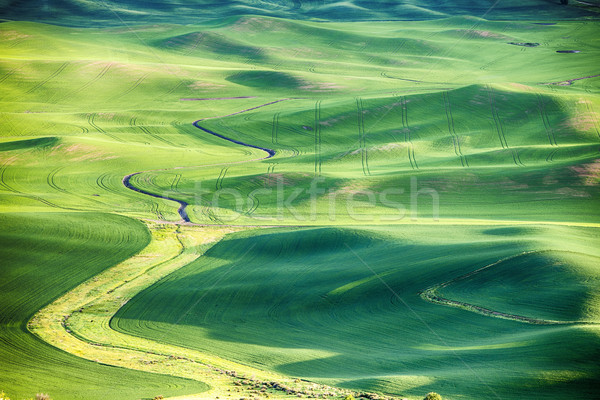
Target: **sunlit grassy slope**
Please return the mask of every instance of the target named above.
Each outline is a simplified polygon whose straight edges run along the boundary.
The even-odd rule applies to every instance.
[[[147,24],[125,26],[99,2],[63,2],[32,10],[27,3],[4,2],[2,17],[30,19],[48,12],[42,20],[80,28],[17,21],[0,23],[0,205],[3,217],[1,249],[7,256],[2,274],[18,274],[2,283],[14,294],[5,301],[7,345],[2,345],[0,389],[23,396],[46,390],[61,398],[93,398],[99,380],[115,381],[112,368],[78,360],[35,340],[23,326],[35,311],[75,285],[140,250],[148,235],[132,218],[179,222],[178,204],[124,188],[123,176],[140,171],[129,182],[141,190],[189,203],[188,213],[192,223],[289,226],[238,234],[215,246],[208,254],[138,295],[112,323],[120,331],[202,350],[263,369],[354,388],[419,398],[430,389],[458,398],[555,398],[590,395],[599,372],[592,356],[598,351],[597,247],[600,131],[598,81],[598,26],[588,8],[559,6],[551,2],[502,2],[482,20],[487,3],[453,2],[398,4],[371,2],[317,3],[291,2],[278,8],[259,3],[218,2],[197,18],[186,4],[122,2],[116,15]],[[114,398],[153,396],[156,385],[186,394],[204,390],[204,384],[120,371]],[[419,293],[511,255],[517,257],[435,290],[446,299],[504,313],[570,324],[534,325],[477,314],[471,309],[426,302]],[[276,151],[268,160],[264,151],[231,143],[193,126],[198,126],[233,139]],[[285,198],[301,190],[290,206],[280,212],[275,191],[281,186]],[[40,266],[61,285],[35,281]],[[427,19],[408,22],[346,22],[361,19]],[[320,189],[313,206],[306,191],[314,182]],[[433,197],[430,188],[439,196],[439,222],[434,221]],[[242,204],[233,202],[232,188],[241,196]],[[66,379],[83,370],[81,381]],[[311,17],[336,20],[332,22],[312,22]],[[370,208],[368,190],[378,202]]]
[[[318,221],[330,218],[340,223],[352,218],[345,206],[349,195],[356,193],[355,200],[368,200],[361,191],[390,192],[388,199],[395,203],[386,208],[372,210],[378,220],[404,213],[397,210],[397,203],[411,209],[415,189],[434,188],[440,197],[440,217],[457,217],[481,218],[592,222],[597,220],[597,190],[583,171],[577,165],[592,163],[597,157],[599,136],[593,131],[578,131],[572,126],[583,117],[577,114],[578,103],[567,105],[566,98],[554,94],[522,93],[485,85],[478,85],[452,90],[422,94],[393,95],[385,97],[314,101],[294,100],[291,104],[250,114],[202,122],[201,125],[248,142],[281,150],[283,155],[269,163],[270,170],[258,164],[252,170],[245,166],[230,166],[216,179],[206,180],[206,171],[191,172],[192,180],[184,173],[177,190],[211,202],[212,197],[200,194],[200,190],[235,187],[247,193],[262,188],[274,188],[279,178],[288,189],[287,197],[295,185],[309,185],[316,174],[324,180],[320,185],[329,191],[314,219]],[[277,193],[265,191],[255,196],[261,206],[254,212],[250,204],[241,210],[261,217],[281,220],[277,213]],[[299,200],[303,215],[310,215],[310,194],[306,193]],[[219,206],[235,208],[234,198],[222,196]],[[432,216],[432,207],[419,206],[418,213],[428,217]],[[420,203],[430,201],[427,196],[419,196]],[[283,182],[282,176],[290,176],[290,182]],[[333,211],[329,205],[333,201],[338,205]],[[315,121],[315,108],[321,117]]]
[[[2,178],[7,193],[20,208],[46,206],[92,210],[112,210],[177,220],[175,203],[155,200],[123,188],[121,178],[129,172],[169,169],[134,176],[132,183],[153,193],[174,192],[170,195],[197,205],[188,210],[193,222],[232,220],[242,223],[297,223],[293,214],[276,210],[273,195],[257,194],[252,202],[246,195],[287,173],[285,186],[308,184],[315,175],[322,177],[328,190],[319,200],[328,206],[332,190],[341,203],[354,191],[394,189],[389,199],[410,209],[410,178],[416,178],[416,188],[434,188],[440,195],[440,217],[596,222],[598,132],[596,78],[573,81],[571,86],[545,85],[594,75],[593,63],[598,53],[593,24],[577,22],[548,26],[522,22],[504,23],[458,18],[435,22],[417,22],[399,31],[397,24],[380,23],[375,34],[369,24],[355,23],[351,32],[341,24],[323,24],[243,17],[214,28],[159,26],[105,30],[71,29],[26,23],[4,23],[3,95],[4,157]],[[191,126],[194,120],[231,114],[278,100],[285,100],[229,117],[200,121],[199,125],[225,135],[276,150],[278,156],[265,162],[230,164],[266,156],[264,152],[227,142]],[[244,204],[235,210],[231,198],[221,197],[219,207],[206,211],[217,188],[242,190]],[[431,217],[430,198],[422,195],[414,212]],[[337,207],[335,222],[353,223],[342,204]],[[329,207],[319,207],[314,223],[330,221]],[[301,195],[293,205],[308,219],[306,198]],[[370,213],[400,215],[397,208],[380,206]],[[507,41],[541,43],[533,48],[511,45]],[[581,54],[559,54],[559,49],[581,49]],[[209,164],[204,168],[171,169]]]
[[[35,312],[46,304],[88,279],[134,254],[146,245],[149,239],[144,226],[138,222],[127,218],[106,214],[30,213],[23,215],[1,214],[0,219],[2,230],[0,234],[0,256],[2,263],[0,270],[0,315],[0,386],[13,398],[30,398],[37,393],[51,393],[53,398],[90,399],[154,397],[161,394],[168,395],[183,394],[205,390],[207,386],[202,383],[155,374],[147,374],[86,361],[50,346],[28,332],[26,325]]]

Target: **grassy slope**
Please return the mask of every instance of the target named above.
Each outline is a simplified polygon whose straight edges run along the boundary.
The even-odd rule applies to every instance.
[[[431,187],[441,194],[441,217],[541,219],[594,222],[597,171],[594,163],[598,138],[596,78],[577,81],[571,86],[542,86],[539,82],[557,82],[595,74],[592,64],[597,54],[593,24],[567,23],[552,26],[478,21],[477,34],[464,35],[473,22],[460,17],[435,23],[420,22],[398,32],[394,24],[380,24],[378,34],[369,33],[369,26],[358,22],[350,34],[339,24],[316,24],[244,17],[216,27],[138,27],[134,32],[69,29],[25,23],[2,23],[5,40],[3,115],[5,159],[2,179],[19,209],[42,206],[34,194],[55,206],[91,210],[110,210],[177,220],[174,205],[134,193],[121,186],[122,175],[140,170],[236,162],[264,156],[262,152],[227,143],[195,128],[189,123],[199,118],[223,115],[283,98],[301,97],[231,117],[201,122],[215,131],[278,150],[280,154],[268,162],[231,166],[219,184],[224,188],[237,187],[247,193],[262,186],[268,174],[295,173],[299,182],[310,182],[317,160],[330,188],[342,191],[342,201],[348,189],[409,189],[409,175],[419,179],[419,187]],[[154,193],[170,192],[192,203],[197,201],[197,189],[213,189],[225,166],[141,174],[132,182]],[[314,111],[318,100],[321,114],[319,157],[315,153]],[[254,99],[179,102],[180,98],[259,96]],[[256,216],[273,217],[272,198],[262,197]],[[360,147],[356,99],[361,96],[364,149]],[[506,41],[536,41],[543,45],[534,49],[508,45]],[[199,207],[189,213],[198,223],[212,220]],[[268,49],[249,45],[270,39],[266,31],[279,33]],[[574,47],[584,51],[579,54],[557,54],[554,50]],[[420,202],[424,216],[432,215],[426,196]],[[237,223],[263,223],[249,215],[238,218]],[[355,223],[340,208],[339,223]],[[43,135],[51,142],[21,142]],[[406,194],[391,198],[409,207]],[[374,214],[389,213],[389,208],[379,207]],[[328,222],[328,215],[320,215],[317,223]],[[503,192],[491,193],[491,187],[503,187]],[[329,62],[329,58],[344,60],[344,64]],[[44,163],[32,162],[42,155]],[[137,38],[154,47],[144,47]]]
[[[344,207],[350,188],[381,193],[386,190],[402,188],[405,194],[389,195],[390,199],[411,208],[411,178],[418,179],[418,188],[433,188],[440,194],[440,218],[459,218],[467,215],[471,218],[511,219],[586,222],[597,221],[597,189],[576,166],[591,163],[597,158],[598,136],[591,132],[577,132],[573,127],[577,105],[567,103],[568,97],[523,93],[493,89],[488,86],[472,86],[443,93],[399,96],[361,100],[366,149],[356,150],[360,143],[355,100],[319,101],[321,117],[319,155],[314,157],[315,134],[301,127],[315,127],[314,110],[300,101],[294,103],[301,111],[283,111],[267,109],[256,113],[200,123],[216,131],[225,132],[244,141],[285,151],[292,148],[300,152],[299,157],[285,156],[268,161],[276,166],[268,174],[288,176],[305,173],[295,182],[308,185],[317,167],[325,182],[321,185],[338,194],[336,223],[344,223],[350,219]],[[219,187],[241,189],[245,193],[264,187],[266,162],[251,170],[245,166],[228,168],[226,177],[218,182]],[[277,216],[277,193],[259,195],[261,206],[255,213],[265,218]],[[189,176],[184,174],[178,190],[194,193],[194,188],[188,182],[208,177],[204,171],[196,171]],[[496,98],[494,105],[502,119],[500,128],[494,125],[489,100],[490,95]],[[451,121],[455,138],[449,131],[444,99],[451,105]],[[277,119],[277,144],[265,133],[273,130],[274,114]],[[543,103],[544,117],[549,119],[551,128],[545,130],[538,106]],[[217,180],[203,180],[202,189],[214,189]],[[408,115],[410,127],[397,126],[404,114]],[[425,218],[431,216],[431,208],[423,205],[419,210]],[[383,208],[372,211],[377,214],[388,214],[396,210]],[[323,206],[317,220],[327,219],[327,208]],[[223,206],[233,208],[232,200],[219,203]],[[306,216],[308,206],[302,202],[302,211]]]
[[[434,389],[452,398],[475,398],[496,393],[503,399],[534,398],[561,399],[573,393],[592,395],[598,368],[587,356],[598,347],[597,329],[580,326],[538,326],[487,317],[426,302],[418,296],[418,291],[468,272],[503,257],[525,251],[554,248],[553,257],[569,263],[535,275],[517,260],[508,278],[503,266],[492,269],[483,286],[477,282],[465,282],[466,287],[452,287],[451,297],[468,298],[503,311],[538,317],[543,302],[543,317],[600,321],[600,299],[596,292],[597,232],[567,228],[527,228],[523,229],[407,227],[401,230],[383,227],[366,229],[327,228],[273,232],[257,235],[239,234],[214,246],[206,255],[138,295],[119,311],[111,324],[118,330],[216,354],[251,365],[348,387],[414,396]],[[369,269],[370,267],[402,299],[395,297]],[[578,260],[560,254],[559,250],[577,251]],[[564,285],[560,292],[547,282],[555,279]],[[367,268],[347,247],[369,263]]]
[[[29,333],[26,326],[27,322],[38,309],[88,279],[119,262],[133,255],[147,244],[149,239],[145,227],[138,222],[122,217],[98,214],[61,214],[14,215],[2,213],[0,220],[3,228],[0,234],[0,256],[3,260],[0,272],[0,335],[3,345],[0,349],[0,387],[12,398],[25,398],[41,392],[50,393],[54,398],[67,399],[92,399],[153,397],[159,394],[177,395],[205,390],[207,386],[199,382],[117,368],[86,361],[50,346]]]
[[[108,3],[77,0],[45,1],[42,5],[12,0],[4,0],[0,5],[0,13],[4,18],[36,20],[62,24],[77,24],[83,26],[95,26],[99,23],[118,25],[115,17],[128,22],[158,23],[172,22],[192,24],[209,19],[246,14],[251,14],[284,18],[303,19],[354,21],[359,20],[424,20],[437,19],[455,15],[466,15],[485,16],[491,19],[566,19],[593,15],[593,9],[573,1],[569,7],[562,6],[559,1],[547,0],[532,0],[492,2],[485,2],[470,0],[410,0],[375,1],[353,0],[345,1],[299,0],[267,1],[235,0],[220,1],[206,0],[183,1],[179,0],[153,1],[127,0],[112,1]],[[587,0],[588,4],[598,4],[598,0]]]
[[[245,195],[281,174],[296,175],[295,185],[307,185],[318,168],[329,188],[342,192],[341,201],[347,193],[342,188],[384,190],[410,187],[408,176],[419,178],[421,187],[437,189],[442,199],[441,217],[503,218],[593,221],[596,193],[594,167],[597,152],[598,132],[594,86],[598,78],[578,81],[571,87],[539,85],[544,82],[561,82],[568,76],[588,76],[594,72],[591,66],[597,54],[597,43],[589,40],[594,28],[580,23],[541,27],[526,22],[513,24],[477,21],[476,34],[470,31],[473,22],[460,17],[433,24],[424,22],[411,24],[412,29],[395,30],[395,24],[380,24],[375,36],[368,25],[358,23],[351,34],[339,24],[294,23],[268,19],[242,18],[234,23],[205,32],[192,32],[153,42],[172,53],[202,56],[208,52],[224,60],[236,59],[234,54],[246,54],[248,63],[260,65],[261,70],[224,72],[222,94],[234,84],[236,94],[264,94],[264,98],[246,101],[247,107],[231,105],[231,111],[254,107],[274,98],[302,97],[229,117],[202,121],[200,125],[237,139],[278,150],[280,156],[262,163],[188,171],[158,172],[135,177],[136,184],[158,194],[177,180],[176,197],[196,203],[201,189],[212,192],[201,200],[208,202],[216,187],[241,189]],[[275,196],[258,195],[261,206],[252,213],[261,218],[275,217]],[[565,57],[554,50],[575,47],[584,49],[581,58]],[[198,208],[192,218],[199,222],[209,222],[216,217]],[[531,49],[506,43],[532,41],[541,43],[541,47]],[[252,214],[239,216],[238,223],[261,223]],[[221,201],[223,216],[230,216],[233,202]],[[239,44],[268,42],[272,46],[264,50]],[[337,223],[350,222],[341,205]],[[361,108],[363,131],[359,130],[357,106]],[[393,199],[408,206],[408,194]],[[302,36],[302,48],[288,38]],[[236,44],[229,53],[219,42]],[[328,222],[328,215],[318,215],[316,223]],[[250,203],[241,210],[246,214],[256,206]],[[318,152],[315,143],[317,126],[320,130]],[[424,215],[432,215],[427,203],[422,208]],[[375,214],[389,213],[389,208],[379,208]],[[315,121],[315,107],[319,107],[320,121]],[[326,60],[333,57],[344,61],[335,64]],[[299,203],[300,211],[306,215],[306,204]],[[502,187],[503,192],[490,192],[491,187]],[[283,222],[294,223],[289,213]],[[278,33],[274,40],[268,37],[273,31]],[[362,134],[366,149],[360,148]]]
[[[213,191],[219,186],[250,191],[270,182],[273,174],[284,173],[288,183],[306,188],[315,172],[314,130],[316,101],[321,101],[321,168],[328,187],[342,190],[408,188],[410,175],[440,192],[442,217],[597,223],[598,78],[577,81],[571,86],[538,85],[596,74],[594,67],[598,54],[596,22],[559,22],[551,26],[520,22],[489,22],[468,17],[449,18],[432,22],[390,23],[316,23],[241,16],[202,26],[151,25],[130,28],[74,29],[24,22],[0,23],[2,135],[0,146],[0,196],[3,211],[24,213],[57,212],[55,225],[66,211],[114,212],[135,217],[177,220],[176,205],[126,190],[120,181],[125,174],[143,170],[205,165],[201,168],[149,172],[135,177],[134,184],[156,193],[173,192],[178,198],[194,200],[198,185]],[[340,252],[339,244],[349,239],[369,261],[381,259],[374,268],[395,269],[397,250],[407,250],[403,231],[423,252],[406,261],[414,280],[393,282],[406,288],[416,306],[443,322],[464,322],[466,326],[441,327],[445,340],[484,372],[482,379],[507,396],[539,390],[549,397],[587,390],[590,374],[597,373],[581,354],[597,352],[597,333],[589,328],[530,327],[423,302],[415,292],[513,252],[514,248],[568,250],[582,246],[580,252],[594,255],[595,234],[573,228],[542,228],[501,239],[476,229],[439,226],[435,229],[391,228],[385,240],[370,231],[326,231],[338,254],[320,246],[318,254],[303,254],[303,235],[280,236],[299,246],[270,249],[290,253],[289,271],[282,271],[277,279],[302,283],[305,261],[328,267],[325,261],[343,259],[351,266],[346,277],[324,271],[326,293],[360,294],[367,286],[377,293],[368,305],[381,312],[362,323],[347,311],[356,308],[356,298],[347,298],[343,312],[350,324],[383,323],[397,311],[361,266]],[[251,323],[248,337],[233,336],[230,343],[214,337],[227,334],[216,314],[207,330],[190,315],[192,325],[169,338],[180,343],[186,335],[200,334],[213,348],[251,364],[260,352],[266,367],[354,387],[418,395],[431,388],[472,399],[483,386],[437,343],[418,349],[423,328],[410,321],[400,344],[413,343],[403,366],[380,346],[376,348],[385,363],[365,359],[353,335],[319,324],[336,316],[321,313],[304,320],[313,332],[323,330],[322,348],[310,348],[307,331],[284,332],[267,318],[269,330]],[[597,316],[596,301],[583,281],[594,273],[587,260],[568,260],[579,267],[567,277],[574,291],[568,308],[555,307],[556,312],[586,320]],[[276,158],[263,162],[226,165],[265,156],[263,152],[234,145],[201,132],[190,124],[196,119],[219,116],[288,97],[302,97],[227,118],[202,122],[217,131],[280,151]],[[218,213],[229,215],[231,204],[222,210],[208,210],[200,201],[190,214],[196,222],[218,221]],[[449,103],[468,168],[463,167],[449,130],[444,97]],[[239,241],[237,253],[193,264],[184,272],[235,261],[248,242]],[[466,281],[463,286],[449,286],[444,294],[465,302],[480,294]],[[288,358],[280,348],[256,347],[289,338],[305,344]],[[361,326],[360,335],[389,344],[398,344],[399,338]],[[356,98],[361,96],[367,149],[360,150]],[[494,285],[484,289],[498,297],[481,306],[501,307],[507,290]],[[261,197],[255,216],[273,216],[273,202]],[[178,307],[190,298],[171,287],[163,293]],[[179,101],[183,98],[209,98],[232,96],[258,96],[250,100]],[[502,149],[494,120],[503,124],[509,149]],[[339,376],[330,376],[340,358],[351,362]],[[559,348],[572,339],[583,348],[570,353]],[[271,224],[249,215],[236,219],[239,223]],[[541,43],[536,49],[510,45],[508,41]],[[366,223],[351,219],[342,209],[338,224]],[[406,101],[409,128],[403,127],[401,99]],[[327,212],[322,212],[311,224],[330,224]],[[251,274],[278,272],[277,264],[270,264]],[[299,288],[293,300],[306,308],[308,303]],[[426,196],[422,196],[422,217],[431,215]],[[274,294],[280,287],[260,286],[248,287]],[[255,316],[265,312],[266,303],[258,297]],[[149,335],[133,321],[123,328]],[[517,305],[514,312],[536,312],[536,307]],[[516,165],[510,149],[517,150],[525,167]],[[342,334],[344,342],[325,340],[333,332]],[[372,175],[365,175],[363,152],[369,152],[368,170]],[[222,298],[240,304],[225,287]],[[580,54],[556,54],[563,49],[582,49]],[[369,243],[379,246],[379,254],[362,247]],[[148,317],[150,328],[165,315]],[[265,248],[264,238],[248,239]],[[494,280],[512,273],[497,270]],[[242,272],[231,283],[246,282]],[[551,142],[544,120],[557,139]],[[521,241],[540,241],[545,244],[521,245]],[[488,103],[491,89],[497,111]],[[495,327],[507,337],[492,337]],[[283,223],[298,224],[288,214]],[[299,203],[299,210],[306,214],[308,205]],[[479,342],[474,350],[465,338]],[[234,321],[239,310],[228,308]],[[389,209],[380,207],[374,213],[389,213]],[[439,244],[425,240],[434,234]],[[440,246],[457,235],[456,242]],[[433,250],[440,256],[428,261]],[[467,327],[477,328],[474,338]],[[557,239],[568,238],[567,247]]]

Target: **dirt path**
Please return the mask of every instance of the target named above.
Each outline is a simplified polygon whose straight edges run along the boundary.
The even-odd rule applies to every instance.
[[[194,126],[205,132],[215,136],[231,142],[237,144],[247,147],[258,149],[267,152],[268,156],[261,159],[267,159],[275,156],[275,150],[254,145],[250,144],[234,139],[225,136],[203,127],[199,125],[199,121],[200,122],[204,120],[198,120],[193,123]]]
[[[595,4],[583,1],[577,0],[576,1],[576,2],[587,6],[593,7],[600,8],[600,5]]]
[[[600,77],[600,73],[595,75],[587,76],[578,78],[570,79],[563,81],[557,82],[543,83],[543,85],[551,85],[568,86],[572,85],[575,81],[593,78],[598,77]]]
[[[132,177],[150,171],[141,171],[139,172],[133,173],[125,176],[122,181],[124,186],[127,188],[140,193],[157,198],[173,201],[179,204],[178,212],[183,222],[191,222],[187,214],[186,209],[189,204],[185,201],[176,199],[168,196],[155,194],[138,188],[133,185],[130,181]]]
[[[208,249],[231,233],[243,230],[212,226],[204,229],[196,229],[178,226],[165,227],[164,223],[147,223],[151,236],[150,244],[138,254],[99,274],[63,295],[36,313],[26,326],[30,332],[45,342],[74,355],[97,363],[152,373],[173,375],[206,383],[211,387],[206,392],[180,397],[186,399],[205,400],[229,397],[232,393],[238,398],[251,398],[263,388],[270,398],[281,399],[316,396],[320,398],[330,397],[341,398],[352,395],[358,398],[360,394],[349,389],[337,388],[291,377],[241,364],[207,353],[117,331],[111,327],[111,321],[121,307],[139,293],[179,269],[203,256]],[[376,398],[373,393],[367,398]]]
[[[130,181],[134,176],[149,172],[166,171],[188,168],[196,168],[226,165],[231,165],[258,161],[268,159],[274,157],[276,153],[275,150],[254,145],[237,140],[223,135],[198,125],[202,121],[210,119],[222,118],[239,114],[291,99],[281,99],[245,109],[229,114],[221,116],[204,118],[198,120],[193,123],[195,127],[205,132],[217,137],[239,145],[260,150],[267,153],[267,157],[258,158],[236,162],[205,165],[184,167],[177,167],[161,169],[141,171],[132,173],[125,176],[122,181],[123,185],[129,189],[152,197],[175,202],[179,204],[178,213],[181,218],[180,223],[191,223],[186,208],[190,204],[183,200],[180,200],[165,194],[157,194],[137,187]]]

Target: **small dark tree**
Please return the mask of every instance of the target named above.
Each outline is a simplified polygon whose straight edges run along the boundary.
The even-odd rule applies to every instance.
[[[561,4],[566,5],[568,5],[569,1],[567,0],[561,0]]]
[[[424,400],[442,400],[442,396],[439,394],[434,392],[430,392],[425,396]]]

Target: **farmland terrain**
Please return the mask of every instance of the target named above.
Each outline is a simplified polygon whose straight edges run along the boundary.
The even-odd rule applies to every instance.
[[[0,1],[0,294],[0,389],[14,400],[48,392],[54,399],[227,398],[355,397],[420,399],[433,390],[450,399],[594,398],[600,374],[597,358],[600,348],[600,156],[600,43],[597,2],[509,1],[504,2],[238,1],[93,2],[65,0],[40,3]]]

